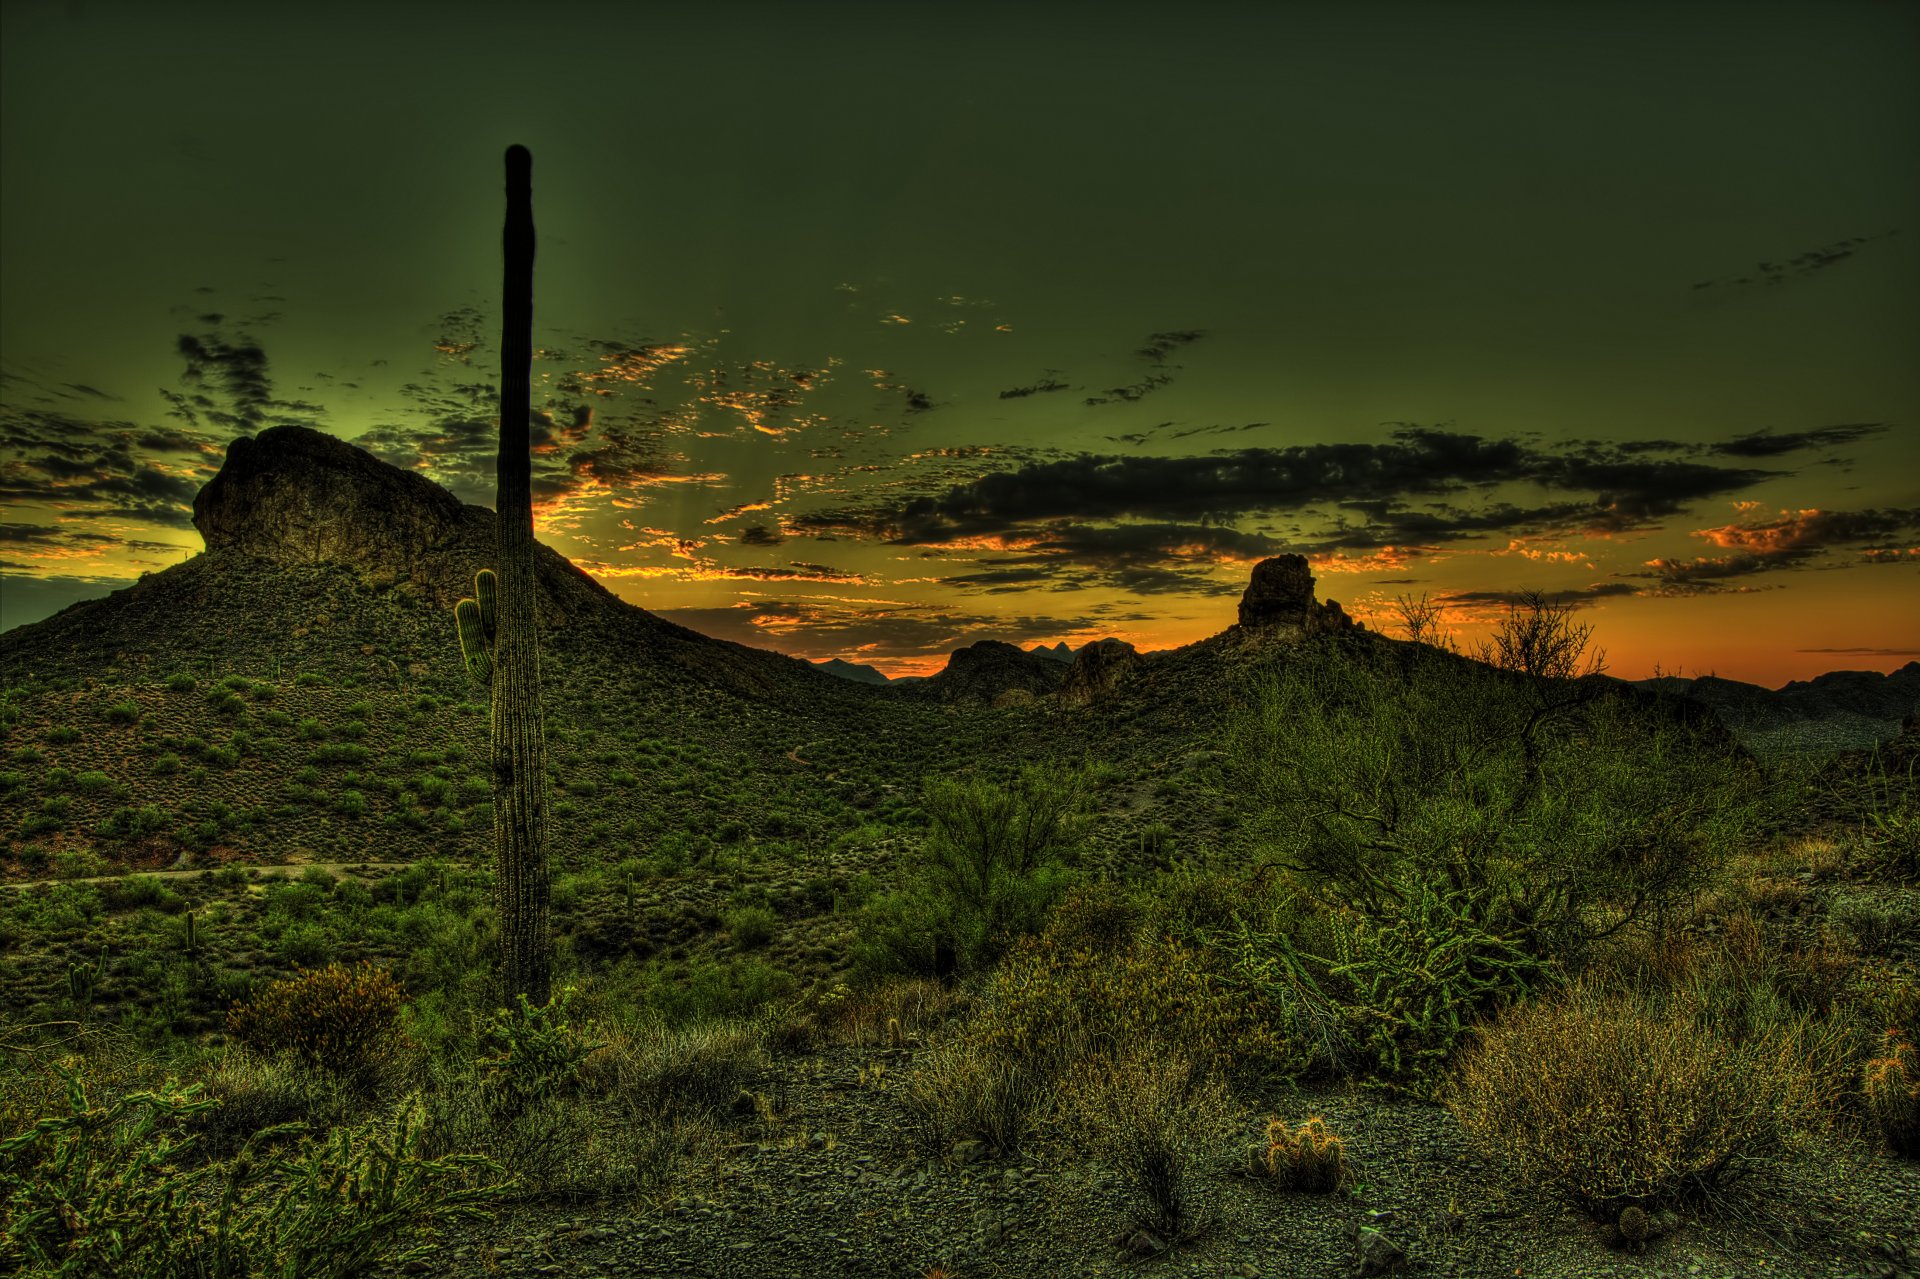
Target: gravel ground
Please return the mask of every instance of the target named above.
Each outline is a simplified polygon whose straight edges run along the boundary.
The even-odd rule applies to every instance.
[[[1382,1263],[1401,1250],[1402,1273],[1442,1276],[1536,1276],[1542,1279],[1807,1277],[1811,1279],[1895,1279],[1920,1275],[1920,1164],[1859,1147],[1837,1146],[1823,1167],[1799,1165],[1773,1173],[1729,1208],[1690,1214],[1636,1256],[1609,1247],[1598,1228],[1529,1187],[1515,1185],[1475,1152],[1444,1108],[1344,1087],[1311,1088],[1262,1098],[1263,1109],[1295,1122],[1317,1113],[1346,1138],[1364,1188],[1353,1196],[1284,1193],[1223,1166],[1207,1170],[1190,1200],[1208,1223],[1191,1239],[1170,1248],[1133,1230],[1128,1190],[1097,1166],[1041,1153],[981,1159],[969,1143],[939,1160],[914,1155],[899,1082],[913,1069],[908,1055],[840,1049],[776,1063],[769,1088],[784,1091],[788,1111],[777,1130],[735,1141],[672,1200],[514,1207],[487,1228],[458,1238],[415,1272],[435,1275],[733,1277],[920,1279],[939,1266],[955,1279],[1124,1275],[1266,1277],[1365,1275],[1358,1232],[1365,1227]],[[888,1060],[885,1086],[858,1083],[861,1066]],[[1258,1141],[1264,1116],[1247,1116],[1243,1144]]]

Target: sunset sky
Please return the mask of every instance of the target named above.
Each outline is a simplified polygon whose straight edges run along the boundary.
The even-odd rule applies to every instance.
[[[1323,594],[1387,629],[1396,595],[1439,597],[1467,638],[1522,588],[1581,604],[1614,674],[1710,673],[1772,685],[1835,668],[1893,670],[1920,652],[1920,6],[1910,3],[730,4],[259,6],[6,0],[0,73],[0,626],[23,624],[200,551],[188,504],[234,437],[292,421],[330,431],[490,505],[497,408],[502,148],[519,141],[534,152],[539,535],[626,599],[714,636],[916,674],[978,638],[1076,644],[1109,634],[1164,649],[1223,629],[1254,561],[1289,550],[1311,557]]]

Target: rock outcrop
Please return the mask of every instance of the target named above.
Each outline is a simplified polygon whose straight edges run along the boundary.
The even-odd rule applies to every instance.
[[[1256,564],[1239,605],[1239,626],[1251,630],[1287,627],[1297,627],[1309,635],[1355,628],[1358,624],[1347,616],[1336,601],[1317,602],[1314,593],[1314,579],[1306,558],[1295,553],[1268,558]]]
[[[1019,688],[1037,696],[1058,690],[1068,669],[1054,659],[1038,656],[1001,641],[984,640],[952,652],[946,668],[910,690],[917,695],[935,697],[943,701],[993,703],[1002,693]]]
[[[1075,656],[1059,692],[1062,703],[1079,705],[1091,702],[1111,692],[1143,659],[1134,645],[1115,638],[1106,638],[1082,647]]]
[[[222,468],[194,498],[194,522],[211,553],[236,553],[292,566],[336,564],[352,568],[370,587],[396,588],[446,608],[473,591],[473,573],[495,563],[495,515],[490,509],[465,503],[424,476],[390,465],[357,446],[320,431],[289,424],[232,441]],[[543,545],[535,548],[541,619],[550,623],[595,612],[616,601],[612,594],[560,554]]]
[[[465,520],[465,507],[457,498],[422,475],[391,466],[346,441],[302,426],[280,426],[232,441],[220,472],[194,497],[193,521],[210,551],[232,548],[286,564],[342,563],[362,571],[373,584],[385,585],[410,577],[414,568],[457,537]]]

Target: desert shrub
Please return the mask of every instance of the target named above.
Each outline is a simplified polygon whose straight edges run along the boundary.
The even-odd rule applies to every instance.
[[[0,1167],[28,1169],[0,1173],[6,1211],[0,1230],[0,1268],[50,1276],[201,1275],[213,1279],[243,1279],[261,1273],[341,1279],[428,1256],[447,1224],[487,1216],[485,1205],[499,1196],[489,1161],[470,1155],[428,1160],[420,1154],[420,1123],[409,1107],[394,1123],[338,1130],[292,1157],[264,1164],[254,1159],[252,1142],[232,1161],[183,1168],[196,1142],[190,1125],[209,1105],[197,1085],[131,1093],[97,1104],[75,1071],[62,1104],[25,1131],[0,1143]],[[262,1140],[292,1135],[268,1128]]]
[[[725,927],[735,944],[745,949],[758,949],[771,941],[778,928],[778,916],[769,908],[762,906],[744,906],[728,912],[723,921]]]
[[[164,686],[171,692],[190,692],[196,687],[196,680],[192,675],[184,672],[176,672],[168,677],[164,682]]]
[[[142,712],[139,703],[130,697],[114,703],[106,708],[104,714],[109,723],[128,724],[136,723],[141,717]]]
[[[1249,1150],[1248,1173],[1271,1180],[1280,1188],[1310,1193],[1330,1193],[1346,1186],[1353,1180],[1344,1139],[1334,1134],[1317,1115],[1294,1129],[1278,1118],[1271,1118],[1267,1124],[1264,1143]]]
[[[187,908],[188,901],[155,875],[128,875],[116,881],[109,881],[100,885],[101,902],[110,911],[121,911],[151,908],[167,914],[176,914]]]
[[[977,777],[929,779],[923,797],[928,825],[922,856],[910,879],[914,887],[869,902],[855,959],[866,972],[945,976],[977,972],[991,966],[1015,939],[1035,933],[1068,885],[1081,834],[1082,778],[1066,771],[1029,768],[1005,784]]]
[[[173,819],[166,810],[156,805],[121,807],[108,816],[95,830],[104,837],[138,840],[162,833],[170,827]]]
[[[1899,1030],[1888,1030],[1883,1037],[1880,1052],[1867,1062],[1865,1071],[1864,1094],[1868,1110],[1879,1127],[1891,1149],[1905,1155],[1920,1156],[1920,1052]]]
[[[645,1005],[675,1024],[746,1018],[793,995],[797,982],[792,974],[755,956],[737,956],[714,961],[674,962],[650,965],[648,975],[650,983],[645,995]]]
[[[1418,880],[1402,885],[1395,907],[1383,917],[1347,916],[1335,936],[1338,961],[1329,972],[1348,981],[1357,1042],[1375,1079],[1425,1094],[1432,1090],[1476,1012],[1524,993],[1547,980],[1546,966],[1516,943],[1479,925],[1471,893],[1445,892]]]
[[[1231,1114],[1226,1094],[1218,1078],[1178,1053],[1154,1046],[1138,1046],[1086,1056],[1068,1078],[1061,1100],[1062,1117],[1078,1146],[1120,1174],[1137,1196],[1143,1226],[1174,1236],[1185,1234],[1193,1223],[1192,1192],[1195,1172],[1229,1132]]]
[[[1430,650],[1389,652],[1328,646],[1306,650],[1280,673],[1252,689],[1244,711],[1229,726],[1224,782],[1253,806],[1255,833],[1326,903],[1377,918],[1405,903],[1399,885],[1418,877],[1466,895],[1478,927],[1528,945],[1539,957],[1573,956],[1609,932],[1660,919],[1695,891],[1759,819],[1764,792],[1759,774],[1705,724],[1684,723],[1598,685],[1488,668]]]
[[[1719,1011],[1678,994],[1663,999],[1583,981],[1555,1000],[1530,1003],[1508,1011],[1465,1053],[1448,1103],[1471,1137],[1520,1176],[1543,1180],[1596,1220],[1612,1221],[1626,1205],[1653,1208],[1715,1189],[1826,1126],[1828,1097],[1822,1093],[1800,1037],[1779,1026],[1745,1038],[1722,1027]]]
[[[227,1014],[227,1030],[236,1042],[260,1052],[273,1053],[285,1048],[355,1084],[370,1084],[405,1045],[398,1019],[406,994],[387,972],[366,961],[353,969],[337,964],[300,972],[291,978],[273,983],[247,1003],[234,1006]]]
[[[476,1060],[481,1091],[489,1108],[497,1117],[510,1118],[523,1113],[540,1100],[569,1097],[578,1085],[583,1064],[599,1045],[586,1039],[583,1027],[576,1027],[567,1013],[574,991],[567,987],[546,1004],[535,1006],[522,992],[514,1009],[496,1009],[482,1032],[483,1055]]]

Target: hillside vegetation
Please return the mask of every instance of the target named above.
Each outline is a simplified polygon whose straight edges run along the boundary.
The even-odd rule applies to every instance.
[[[552,796],[555,999],[507,1008],[497,991],[484,710],[464,677],[438,570],[401,577],[224,548],[0,641],[0,1205],[0,1270],[79,1275],[651,1272],[669,1274],[1391,1273],[1896,1275],[1913,1272],[1920,1113],[1920,809],[1914,731],[1866,755],[1758,760],[1698,709],[1577,671],[1583,643],[1564,614],[1518,610],[1507,624],[1572,638],[1572,665],[1532,664],[1511,647],[1486,662],[1364,631],[1310,598],[1298,622],[1254,616],[1193,647],[1116,663],[1069,701],[976,655],[963,680],[906,690],[850,684],[786,659],[701,638],[556,576],[543,654]]]

